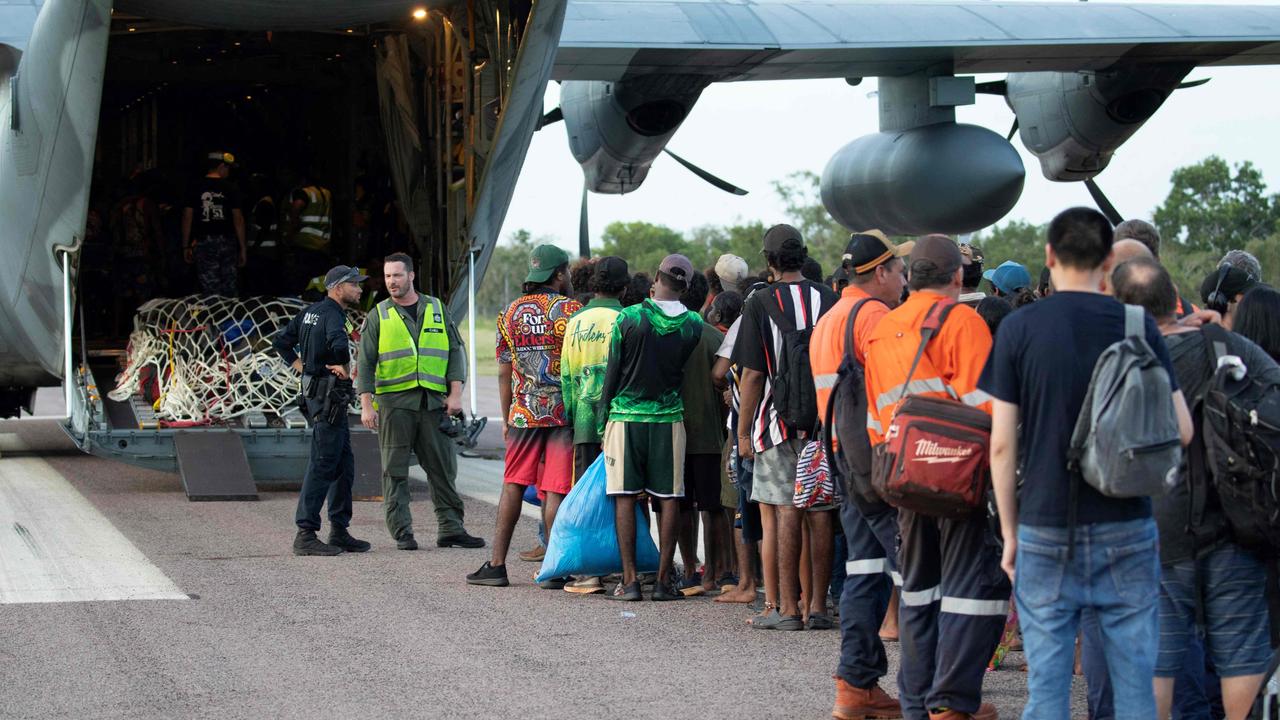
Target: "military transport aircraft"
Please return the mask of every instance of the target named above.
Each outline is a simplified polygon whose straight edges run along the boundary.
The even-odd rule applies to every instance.
[[[94,269],[82,251],[93,177],[162,161],[165,154],[204,152],[200,138],[183,136],[182,106],[158,100],[177,85],[234,89],[250,102],[263,84],[307,86],[333,101],[320,113],[278,107],[255,122],[272,124],[343,119],[316,132],[340,132],[337,146],[378,146],[390,171],[397,200],[422,258],[419,279],[459,316],[488,263],[533,131],[562,118],[589,191],[620,194],[638,188],[705,88],[713,82],[815,78],[879,79],[879,133],[852,140],[830,160],[822,177],[822,199],[831,215],[849,228],[877,227],[894,234],[971,231],[990,225],[1014,207],[1024,183],[1024,168],[1008,136],[955,121],[955,109],[984,91],[1006,96],[1021,140],[1038,157],[1047,180],[1090,182],[1195,67],[1280,63],[1280,7],[1020,2],[871,2],[835,0],[223,0],[0,0],[0,358],[0,417],[28,406],[35,388],[70,381],[68,430],[86,450],[154,467],[175,468],[164,429],[112,426],[72,357],[71,331],[77,275]],[[562,81],[561,107],[544,114],[543,91],[550,80]],[[271,456],[287,438],[278,431],[270,443],[254,443],[249,458]],[[345,149],[328,154],[349,179],[355,162]],[[975,83],[976,73],[1009,73],[1003,82]],[[381,137],[360,131],[367,121],[381,126]],[[687,164],[724,190],[735,188]]]

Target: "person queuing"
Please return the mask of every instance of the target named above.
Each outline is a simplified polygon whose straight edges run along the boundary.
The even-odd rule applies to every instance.
[[[901,717],[901,705],[878,685],[888,669],[886,652],[878,631],[886,619],[893,587],[890,573],[897,573],[897,511],[886,503],[875,512],[862,510],[847,492],[840,506],[840,520],[847,548],[846,575],[838,601],[841,633],[840,656],[835,676],[836,698],[831,715],[841,720],[860,720],[865,717]],[[815,325],[809,350],[819,412],[826,408],[846,353],[851,353],[859,366],[866,366],[866,350],[872,330],[899,303],[907,283],[904,247],[896,247],[877,229],[853,234],[843,256],[840,270],[850,279],[839,300]],[[851,347],[845,347],[848,337],[854,339]]]
[[[1082,610],[1099,618],[1117,718],[1155,717],[1153,686],[1158,633],[1159,564],[1156,529],[1149,498],[1108,498],[1068,471],[1067,449],[1099,355],[1124,336],[1125,306],[1098,291],[1110,267],[1114,231],[1103,215],[1091,209],[1074,208],[1060,214],[1049,224],[1045,254],[1055,290],[1052,296],[1013,313],[1004,322],[979,386],[995,398],[991,442],[992,475],[1004,543],[1002,565],[1013,582],[1027,659],[1029,696],[1024,717],[1067,717],[1075,640]],[[1164,342],[1153,319],[1147,318],[1143,336],[1169,375],[1183,443],[1191,440],[1191,421]],[[1070,485],[1077,482],[1073,529],[1068,527]],[[1020,464],[1023,486],[1018,490],[1014,470]]]
[[[441,428],[462,412],[461,397],[466,375],[466,359],[461,339],[441,300],[416,292],[412,259],[399,253],[388,256],[383,263],[383,279],[390,295],[367,314],[361,334],[357,381],[363,426],[377,431],[382,463],[383,505],[387,529],[400,550],[416,550],[418,546],[413,533],[408,476],[409,453],[413,452],[427,476],[437,523],[437,547],[483,548],[485,540],[469,535],[463,526],[464,504],[456,489],[457,462],[453,441]]]
[[[614,500],[616,529],[622,564],[622,579],[608,597],[625,602],[642,600],[636,565],[636,498],[646,493],[659,504],[659,567],[651,599],[658,602],[684,598],[671,581],[680,514],[679,501],[684,494],[685,437],[681,391],[685,381],[683,367],[699,344],[703,322],[678,300],[696,271],[684,255],[672,254],[663,259],[657,271],[652,298],[622,310],[612,331],[607,369],[600,404],[606,472],[606,492]]]
[[[602,439],[597,422],[613,329],[622,308],[618,298],[630,282],[627,262],[618,257],[606,256],[593,261],[586,287],[593,296],[585,306],[571,317],[565,330],[561,364],[562,394],[566,414],[573,428],[573,478],[577,481],[602,452]],[[564,590],[575,593],[588,594],[605,591],[601,579],[597,577],[583,577],[565,585]]]
[[[206,162],[207,172],[187,197],[181,220],[182,244],[185,262],[195,264],[201,292],[226,297],[236,297],[238,293],[238,269],[244,267],[247,261],[247,244],[241,197],[238,188],[228,180],[235,157],[229,153],[214,152],[209,154]]]
[[[815,418],[808,419],[809,427],[797,427],[795,418],[788,422],[774,402],[780,374],[786,373],[792,393],[813,384],[811,372],[798,361],[782,368],[780,358],[787,349],[779,346],[783,333],[804,334],[836,303],[837,297],[829,287],[805,278],[801,273],[807,254],[800,232],[790,225],[775,225],[766,232],[762,251],[775,281],[767,290],[752,294],[745,304],[732,360],[743,368],[740,383],[741,406],[737,430],[739,455],[754,459],[751,499],[760,505],[762,528],[761,557],[766,594],[765,612],[751,621],[753,629],[801,630],[814,605],[825,602],[825,591],[820,599],[814,591],[803,609],[799,604],[799,568],[803,515],[793,504],[798,456],[806,439],[812,435]],[[812,551],[811,563],[830,566],[833,537],[831,516],[834,506],[815,506],[815,536],[819,539]]]
[[[311,452],[295,512],[295,522],[298,528],[292,547],[295,555],[333,556],[345,552],[364,552],[370,550],[370,543],[352,537],[348,530],[352,515],[352,489],[354,481],[354,456],[351,449],[348,407],[353,399],[349,368],[351,328],[344,309],[357,303],[362,293],[361,284],[368,278],[350,266],[337,265],[325,275],[326,298],[309,306],[291,320],[273,341],[273,347],[283,360],[302,375],[302,390],[307,418],[312,428]],[[320,511],[327,500],[330,525],[328,543],[319,540],[316,534],[320,527]]]
[[[514,300],[497,318],[496,353],[499,369],[499,395],[504,419],[503,438],[506,445],[505,466],[491,559],[465,578],[469,585],[505,586],[509,584],[505,563],[514,529],[519,519],[525,488],[534,484],[542,501],[543,520],[548,538],[560,503],[573,484],[573,431],[566,413],[561,386],[561,357],[567,320],[582,307],[572,296],[568,253],[552,244],[542,244],[532,249],[522,295]],[[557,578],[539,583],[545,589],[562,589],[567,579]]]
[[[957,519],[934,517],[899,508],[901,593],[899,627],[903,652],[898,685],[904,716],[916,720],[995,719],[995,707],[981,701],[983,675],[1004,628],[1010,586],[1000,573],[987,518],[975,514]],[[928,235],[916,241],[909,258],[909,298],[885,316],[872,331],[866,347],[866,387],[868,402],[868,432],[873,446],[883,443],[898,404],[908,390],[917,395],[954,399],[986,411],[991,398],[978,388],[978,378],[992,346],[988,326],[971,306],[959,303],[920,354],[922,324],[938,302],[957,301],[962,290],[963,256],[954,241],[945,235]]]
[[[1169,718],[1174,702],[1175,678],[1180,679],[1186,655],[1193,649],[1200,650],[1196,624],[1204,627],[1204,648],[1220,681],[1222,705],[1228,719],[1244,718],[1251,708],[1270,658],[1265,587],[1266,568],[1256,553],[1235,543],[1204,459],[1205,439],[1198,432],[1188,449],[1188,458],[1180,469],[1179,481],[1171,492],[1152,501],[1159,534],[1161,567],[1158,640],[1155,687],[1157,718]],[[1120,264],[1112,274],[1116,300],[1141,306],[1153,317],[1166,342],[1178,385],[1194,405],[1209,385],[1214,372],[1208,351],[1214,341],[1225,342],[1225,351],[1242,359],[1251,376],[1263,382],[1280,383],[1280,367],[1260,348],[1240,335],[1222,330],[1216,333],[1179,324],[1176,315],[1177,294],[1168,272],[1152,258],[1139,258]],[[1208,706],[1207,699],[1201,696],[1200,706]]]

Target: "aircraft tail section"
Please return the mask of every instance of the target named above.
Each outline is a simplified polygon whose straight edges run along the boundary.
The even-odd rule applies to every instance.
[[[6,43],[0,56],[0,257],[0,389],[57,384],[63,372],[62,273],[59,247],[78,247],[84,234],[110,24],[111,0],[48,0],[40,8],[16,67],[1,60],[20,56],[15,43]]]

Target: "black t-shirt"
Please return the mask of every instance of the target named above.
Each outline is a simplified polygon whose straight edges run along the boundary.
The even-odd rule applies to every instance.
[[[1016,311],[1004,320],[977,386],[995,398],[1018,405],[1021,423],[1019,435],[1022,485],[1019,494],[1019,523],[1031,525],[1063,527],[1067,526],[1070,475],[1066,458],[1071,438],[1097,359],[1105,349],[1123,338],[1124,306],[1113,298],[1095,293],[1060,292]],[[1081,480],[1078,497],[1077,524],[1128,521],[1152,516],[1150,498],[1109,499]],[[1174,391],[1178,388],[1168,351],[1152,317],[1146,316],[1146,340],[1169,373]]]
[[[234,226],[232,222],[232,211],[241,209],[241,196],[237,187],[225,179],[208,177],[204,177],[195,183],[188,195],[185,207],[193,210],[192,228],[191,233],[193,237],[234,236]]]
[[[753,423],[752,438],[756,451],[764,451],[786,440],[799,437],[799,431],[808,428],[792,428],[781,420],[773,406],[773,371],[779,367],[774,343],[781,339],[781,332],[769,316],[765,303],[771,303],[780,308],[784,317],[790,318],[797,329],[812,328],[820,317],[838,302],[839,296],[828,286],[807,280],[792,282],[778,282],[756,291],[744,303],[738,339],[735,343],[732,360],[736,364],[764,373],[765,383]]]

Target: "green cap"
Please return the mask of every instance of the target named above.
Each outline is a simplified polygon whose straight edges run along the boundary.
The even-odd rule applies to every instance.
[[[549,244],[543,244],[535,247],[531,253],[529,261],[529,270],[524,282],[545,282],[551,278],[556,268],[568,262],[569,258],[567,252],[555,245]]]

